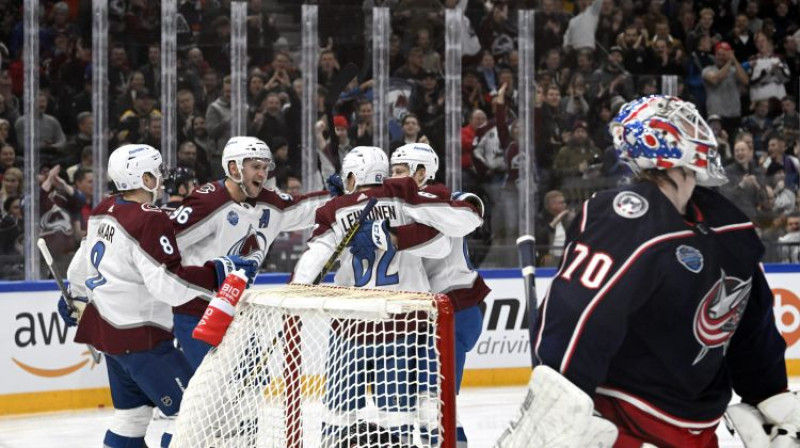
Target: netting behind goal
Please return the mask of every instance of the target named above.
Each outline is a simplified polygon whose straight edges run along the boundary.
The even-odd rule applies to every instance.
[[[446,297],[427,294],[315,286],[291,285],[279,288],[249,292],[237,309],[236,316],[220,346],[209,353],[188,386],[176,425],[171,447],[324,448],[418,448],[455,446],[455,392],[452,307]]]

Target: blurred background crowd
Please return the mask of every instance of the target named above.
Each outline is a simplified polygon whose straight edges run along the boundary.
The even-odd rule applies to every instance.
[[[323,177],[335,171],[350,148],[374,142],[371,8],[385,5],[391,10],[389,153],[407,142],[431,143],[444,165],[445,128],[444,63],[445,7],[461,10],[466,31],[463,43],[461,163],[463,189],[481,195],[487,205],[486,225],[472,236],[471,249],[475,263],[483,268],[515,266],[514,241],[518,234],[519,107],[518,82],[519,63],[517,17],[520,8],[535,8],[535,72],[534,135],[539,197],[536,227],[539,265],[552,267],[559,261],[567,229],[581,203],[595,191],[627,182],[627,168],[618,162],[606,125],[624,103],[638,96],[668,91],[696,104],[715,132],[730,181],[722,190],[758,227],[771,262],[799,262],[800,226],[800,118],[796,104],[800,71],[800,7],[796,0],[537,0],[319,0],[318,118],[315,139]],[[93,199],[92,28],[91,0],[41,1],[40,90],[36,111],[23,111],[23,40],[22,1],[0,0],[0,205],[0,279],[23,279],[22,246],[23,125],[26,112],[40,115],[40,231],[57,255],[66,260],[82,238]],[[230,0],[178,0],[177,162],[185,174],[169,192],[178,199],[195,184],[223,177],[220,156],[230,133],[231,111]],[[268,142],[275,158],[274,181],[279,189],[295,194],[305,193],[301,173],[301,3],[295,0],[248,0],[247,133]],[[155,0],[109,0],[108,125],[109,149],[130,142],[161,147],[160,62],[161,4]],[[274,244],[265,270],[289,271],[303,247],[302,234],[287,234]],[[363,69],[339,97],[332,119],[323,116],[323,100],[340,67],[351,61]],[[330,147],[331,131],[337,135],[337,148]]]

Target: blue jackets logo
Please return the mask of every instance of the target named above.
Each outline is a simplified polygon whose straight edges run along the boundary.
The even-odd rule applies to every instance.
[[[752,286],[752,277],[746,280],[742,280],[735,277],[728,276],[722,270],[720,278],[705,295],[696,310],[693,328],[695,337],[701,348],[693,363],[694,366],[704,358],[711,348],[726,347],[738,326],[747,304]]]

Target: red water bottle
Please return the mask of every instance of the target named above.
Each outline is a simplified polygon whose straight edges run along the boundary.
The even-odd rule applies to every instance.
[[[237,270],[230,273],[219,288],[215,296],[207,307],[202,318],[193,331],[192,337],[206,342],[213,346],[219,346],[227,330],[233,319],[235,309],[247,286],[248,280],[243,270]]]

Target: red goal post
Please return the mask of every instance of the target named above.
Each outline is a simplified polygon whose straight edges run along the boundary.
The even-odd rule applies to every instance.
[[[249,291],[237,308],[233,322],[221,344],[210,352],[189,384],[183,399],[171,447],[245,447],[336,448],[373,444],[384,447],[456,447],[454,321],[454,311],[449,299],[444,295],[322,286],[288,285],[280,288]]]

